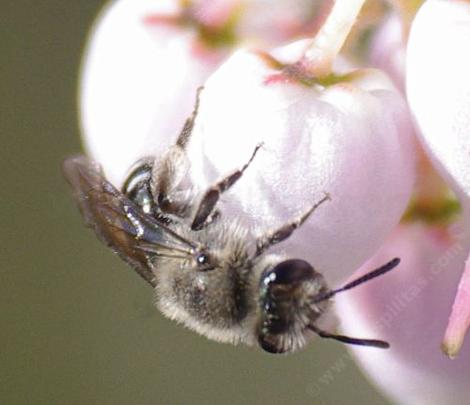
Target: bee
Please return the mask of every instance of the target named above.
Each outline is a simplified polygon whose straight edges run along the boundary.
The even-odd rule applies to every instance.
[[[100,240],[109,247],[134,269],[155,291],[157,306],[164,315],[211,339],[221,342],[240,343],[257,346],[270,353],[288,353],[302,349],[314,335],[351,344],[387,349],[390,344],[381,340],[356,338],[330,333],[318,327],[319,320],[331,305],[332,298],[338,293],[348,290],[389,271],[399,264],[397,258],[338,289],[330,289],[323,276],[304,260],[270,252],[270,248],[287,239],[321,205],[331,198],[328,194],[287,223],[258,235],[254,235],[236,220],[225,219],[217,208],[220,196],[235,185],[249,167],[262,145],[257,145],[246,164],[223,177],[199,196],[192,188],[183,191],[181,184],[189,169],[189,162],[185,151],[197,116],[199,101],[199,89],[193,113],[187,120],[175,143],[160,157],[142,159],[132,168],[120,191],[107,180],[99,164],[84,156],[73,156],[64,161],[63,169],[87,226],[93,229]]]

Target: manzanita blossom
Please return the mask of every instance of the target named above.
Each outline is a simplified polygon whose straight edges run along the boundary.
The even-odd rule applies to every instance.
[[[453,1],[429,0],[422,6],[413,23],[408,46],[407,79],[407,91],[410,105],[419,128],[419,134],[424,146],[435,166],[456,192],[466,215],[470,215],[470,39],[470,3],[466,1]],[[467,258],[467,266],[459,286],[444,343],[444,349],[451,357],[456,355],[462,342],[466,330],[470,325],[470,263]]]
[[[433,0],[425,3],[414,20],[408,46],[407,83],[407,92],[410,105],[419,127],[421,139],[435,165],[459,195],[463,205],[467,205],[470,198],[470,81],[469,77],[470,65],[470,3],[466,1],[453,1]]]
[[[352,294],[337,297],[337,307],[342,316],[342,325],[346,333],[379,334],[390,341],[392,348],[387,352],[372,352],[350,348],[371,380],[398,404],[467,404],[470,391],[467,380],[470,373],[470,346],[468,340],[464,342],[464,335],[470,318],[469,281],[470,217],[468,207],[469,194],[468,179],[470,168],[470,104],[467,99],[470,92],[468,45],[470,41],[470,3],[462,1],[432,1],[424,4],[413,22],[408,47],[406,74],[408,98],[417,124],[417,130],[428,157],[458,196],[463,209],[460,216],[449,218],[449,194],[427,169],[419,177],[416,195],[425,217],[407,215],[407,220],[397,228],[378,253],[361,267],[359,274],[378,264],[393,252],[402,258],[400,270],[369,286],[365,286]],[[403,32],[395,31],[395,40],[387,39],[392,49],[381,49],[382,55],[403,54],[398,45]],[[453,362],[445,358],[439,350],[441,346],[448,356],[457,357]],[[388,70],[393,64],[383,64]]]
[[[244,164],[257,144],[263,143],[262,149],[224,206],[227,214],[241,216],[253,227],[262,228],[276,227],[304,211],[327,192],[332,196],[332,202],[321,207],[282,247],[291,254],[310,260],[332,282],[336,283],[349,274],[375,250],[397,222],[405,209],[414,180],[414,146],[411,138],[412,130],[404,100],[386,76],[377,71],[356,71],[330,84],[313,83],[308,85],[287,74],[263,54],[241,50],[235,54],[208,79],[201,97],[201,107],[189,152],[196,184],[207,185]],[[298,60],[306,49],[304,41],[273,52],[281,58],[275,60],[281,65]]]

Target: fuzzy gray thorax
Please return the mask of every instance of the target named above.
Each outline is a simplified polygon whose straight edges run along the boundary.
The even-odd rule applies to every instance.
[[[190,231],[187,226],[175,227],[176,231],[184,237],[203,246],[213,269],[206,271],[199,271],[194,260],[156,259],[153,267],[157,283],[156,292],[156,303],[163,314],[210,338],[220,341],[236,343],[240,342],[255,343],[254,327],[258,304],[257,293],[260,275],[264,268],[268,254],[255,264],[250,261],[252,241],[246,229],[236,222],[220,221],[200,231]]]

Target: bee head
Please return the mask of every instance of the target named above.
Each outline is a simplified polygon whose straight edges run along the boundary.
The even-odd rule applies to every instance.
[[[330,299],[337,294],[356,287],[388,272],[397,266],[400,261],[399,257],[394,259],[370,272],[365,274],[341,287],[333,290],[329,289],[322,275],[314,270],[312,266],[304,260],[296,259],[281,261],[263,271],[259,282],[259,308],[260,314],[256,332],[259,344],[266,351],[272,353],[283,353],[298,350],[305,345],[311,332],[316,334],[323,338],[330,338],[344,343],[379,348],[388,348],[390,344],[381,340],[357,338],[334,334],[324,331],[317,327],[316,322],[329,306]]]
[[[257,335],[260,346],[265,350],[272,353],[282,353],[299,349],[305,344],[310,333],[308,326],[318,319],[325,310],[328,304],[326,300],[315,304],[315,298],[329,292],[323,276],[315,270],[307,261],[299,259],[290,259],[279,262],[263,271],[259,283],[259,303],[260,315],[257,327]]]

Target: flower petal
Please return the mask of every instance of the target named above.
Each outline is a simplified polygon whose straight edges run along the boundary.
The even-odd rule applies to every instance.
[[[410,106],[421,132],[421,139],[435,165],[459,194],[464,204],[470,199],[470,137],[469,133],[470,123],[470,55],[469,49],[470,37],[470,2],[461,0],[453,1],[428,0],[420,9],[412,25],[407,52],[407,92]]]

